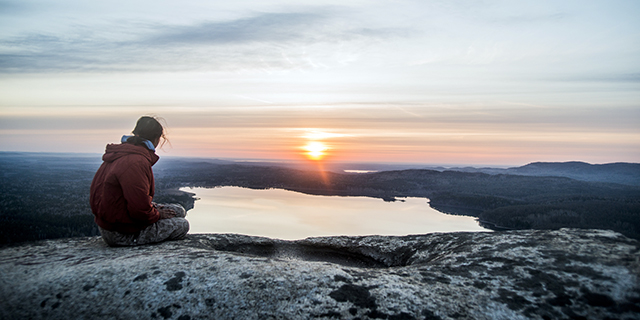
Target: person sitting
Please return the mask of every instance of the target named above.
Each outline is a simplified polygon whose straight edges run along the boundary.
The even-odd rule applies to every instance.
[[[90,205],[103,240],[110,246],[130,246],[161,242],[162,241],[183,239],[189,230],[189,222],[185,219],[186,211],[180,204],[157,204],[153,202],[155,187],[152,167],[159,159],[154,149],[166,141],[163,127],[156,117],[143,116],[137,122],[131,136],[123,136],[120,144],[108,144],[102,158],[103,162],[94,176],[90,189]]]

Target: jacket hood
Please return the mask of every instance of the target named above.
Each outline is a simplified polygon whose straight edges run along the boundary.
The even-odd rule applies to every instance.
[[[158,156],[153,152],[142,146],[139,146],[127,143],[121,144],[107,144],[105,153],[101,159],[106,162],[112,162],[120,158],[128,155],[135,154],[143,156],[153,165],[159,160],[159,156]]]

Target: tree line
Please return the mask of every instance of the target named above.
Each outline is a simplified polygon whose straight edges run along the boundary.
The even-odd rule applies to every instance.
[[[444,213],[475,216],[486,226],[495,229],[554,229],[564,227],[610,229],[640,240],[640,187],[617,184],[581,181],[560,177],[542,177],[468,172],[421,170],[414,169],[361,174],[309,171],[276,166],[272,167],[218,163],[180,159],[167,159],[154,167],[156,178],[156,202],[180,203],[187,209],[192,208],[195,200],[192,194],[179,191],[180,187],[203,187],[234,186],[258,189],[277,188],[318,195],[367,196],[392,201],[399,197],[428,197],[432,207]],[[99,234],[89,207],[89,187],[94,174],[101,162],[99,157],[83,157],[0,153],[0,243],[5,243],[78,236],[94,236]]]

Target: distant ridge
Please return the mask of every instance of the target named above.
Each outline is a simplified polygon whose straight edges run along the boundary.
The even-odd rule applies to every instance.
[[[566,177],[578,180],[594,182],[604,182],[640,186],[640,163],[628,163],[622,162],[603,164],[591,164],[584,162],[574,161],[568,162],[534,162],[523,166],[504,169],[490,168],[472,168],[468,167],[462,168],[450,168],[451,171],[474,172],[480,172],[490,174],[508,174],[530,176],[551,176]]]

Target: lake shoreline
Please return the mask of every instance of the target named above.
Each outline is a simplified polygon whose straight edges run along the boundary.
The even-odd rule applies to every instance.
[[[311,195],[304,193],[276,188],[263,189],[227,186],[214,188],[200,188],[182,187],[180,191],[193,195],[199,199],[188,213],[187,218],[192,226],[192,233],[234,233],[293,240],[321,236],[352,236],[379,235],[402,236],[412,234],[423,234],[437,232],[477,231],[492,231],[479,224],[476,218],[472,217],[451,215],[438,211],[430,206],[427,198],[409,197],[390,202],[377,198],[362,196]]]

